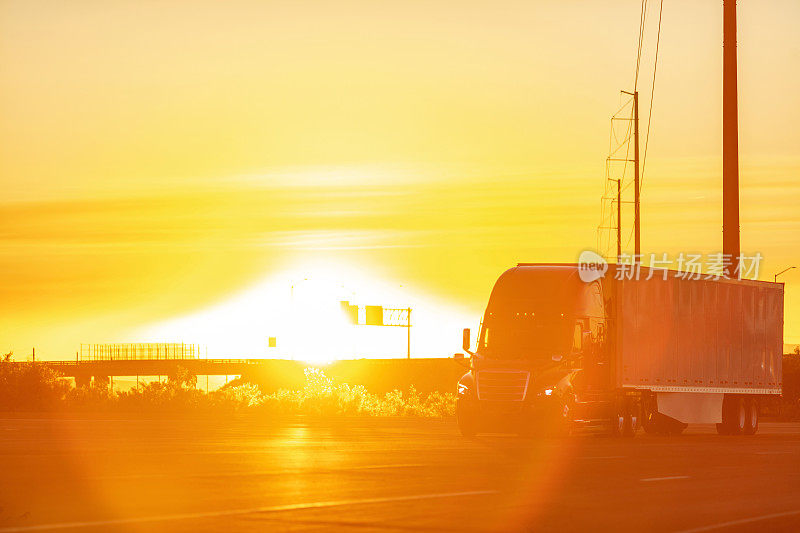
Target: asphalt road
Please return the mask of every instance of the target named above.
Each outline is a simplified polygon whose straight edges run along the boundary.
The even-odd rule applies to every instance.
[[[454,422],[380,419],[328,422],[300,419],[265,422],[252,420],[204,421],[1,418],[0,429],[0,531],[296,531],[336,529],[366,531],[498,531],[559,530],[730,531],[800,530],[800,424],[764,424],[756,437],[718,437],[710,426],[691,426],[680,438],[639,435],[631,441],[594,436],[528,439],[492,435],[466,441],[458,435]]]

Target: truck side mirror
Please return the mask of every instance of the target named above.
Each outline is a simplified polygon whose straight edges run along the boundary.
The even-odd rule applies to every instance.
[[[471,344],[471,333],[469,328],[465,328],[462,333],[462,350],[469,352]]]

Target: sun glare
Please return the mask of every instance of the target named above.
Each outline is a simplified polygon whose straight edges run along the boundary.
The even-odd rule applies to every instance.
[[[388,308],[412,309],[411,356],[424,357],[448,356],[457,349],[460,328],[473,325],[475,318],[462,310],[443,304],[401,285],[376,278],[363,269],[326,261],[322,263],[305,263],[268,277],[227,299],[201,311],[152,325],[134,334],[136,338],[154,342],[190,342],[205,345],[209,357],[296,359],[316,364],[323,364],[340,359],[406,357],[408,340],[406,328],[354,325],[344,311],[342,302],[361,307],[362,319],[365,305],[378,305]]]

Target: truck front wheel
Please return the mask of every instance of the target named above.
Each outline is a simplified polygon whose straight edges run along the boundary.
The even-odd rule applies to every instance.
[[[470,438],[475,436],[478,432],[479,426],[479,417],[474,406],[470,405],[471,402],[459,398],[456,403],[456,414],[458,427],[462,436]]]

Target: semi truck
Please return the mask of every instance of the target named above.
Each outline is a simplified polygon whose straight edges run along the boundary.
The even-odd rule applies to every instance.
[[[762,407],[782,394],[783,284],[712,276],[687,276],[685,272],[638,267],[635,278],[613,263],[603,275],[586,276],[582,264],[541,264],[521,263],[503,273],[494,285],[482,320],[474,352],[469,328],[463,331],[462,347],[471,357],[456,354],[469,370],[458,382],[456,417],[461,434],[468,436],[487,431],[525,434],[541,430],[567,433],[584,428],[630,438],[641,426],[647,433],[678,434],[690,423],[712,423],[723,435],[756,434]]]

